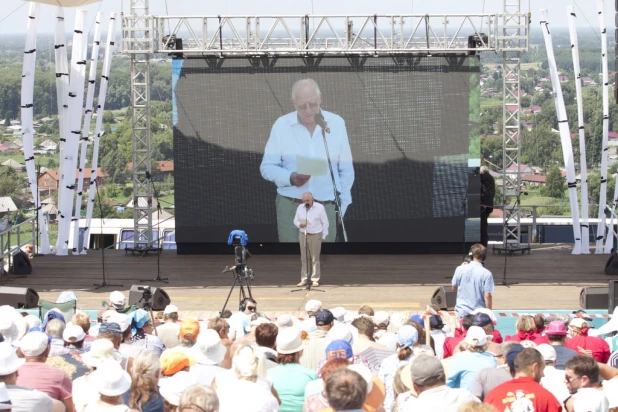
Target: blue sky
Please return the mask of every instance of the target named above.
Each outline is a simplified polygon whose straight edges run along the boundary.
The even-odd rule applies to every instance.
[[[329,14],[339,15],[362,14],[388,14],[392,13],[403,14],[458,14],[493,13],[501,11],[502,1],[498,0],[436,0],[432,1],[420,0],[303,0],[221,0],[217,1],[203,0],[150,0],[151,15],[184,15],[188,16],[228,14],[233,15],[281,15],[312,14]],[[588,22],[583,18],[578,19],[579,26],[590,30],[589,22],[595,30],[599,27],[595,0],[579,0],[575,2],[567,0],[522,0],[523,8],[526,12],[531,1],[532,26],[537,27],[540,20],[538,10],[542,8],[550,9],[550,24],[554,27],[567,27],[566,5],[575,5],[578,17],[586,16]],[[0,34],[18,34],[26,32],[27,4],[0,23]],[[103,0],[87,7],[90,22],[98,9],[107,14],[114,11],[119,12],[124,8],[125,14],[129,12],[130,0]],[[54,26],[53,13],[54,7],[42,4],[39,33],[53,32]],[[0,21],[24,3],[24,0],[0,0],[3,7],[0,10]],[[614,13],[614,0],[605,0],[605,15],[608,29],[613,29]],[[69,9],[64,13],[67,17],[67,29],[72,28],[74,9]]]

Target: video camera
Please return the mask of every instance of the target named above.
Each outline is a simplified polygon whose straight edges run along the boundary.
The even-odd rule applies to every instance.
[[[243,230],[233,230],[228,237],[228,245],[232,245],[236,247],[234,248],[235,260],[235,265],[232,267],[223,271],[233,271],[238,276],[243,276],[252,280],[255,277],[252,269],[247,268],[247,259],[252,256],[246,247],[245,247],[248,241],[248,236]]]
[[[150,311],[152,306],[152,304],[151,300],[153,296],[152,291],[150,286],[138,286],[138,290],[142,292],[142,296],[139,301],[140,302],[144,301],[143,302],[143,309],[146,311]]]

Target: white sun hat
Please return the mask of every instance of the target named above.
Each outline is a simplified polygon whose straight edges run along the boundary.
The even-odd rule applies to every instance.
[[[72,324],[68,324],[65,329],[63,333],[63,341],[70,343],[74,343],[79,342],[85,339],[86,335],[81,326],[76,325]]]
[[[110,295],[110,301],[111,305],[115,307],[117,309],[123,309],[125,305],[126,301],[126,297],[125,296],[122,292],[118,291],[112,291]]]
[[[45,333],[37,331],[32,332],[28,333],[23,337],[19,343],[19,347],[24,356],[29,357],[35,357],[41,355],[47,348],[49,344],[49,340],[47,335]]]
[[[181,371],[170,377],[161,381],[159,389],[160,394],[166,401],[175,406],[179,406],[181,396],[185,389],[199,383],[195,375],[185,371]],[[237,395],[242,396],[242,393]]]
[[[130,389],[131,383],[131,378],[129,374],[123,370],[119,363],[114,360],[109,360],[102,362],[92,374],[89,380],[97,391],[102,395],[109,396],[119,396],[124,394]]]
[[[198,364],[213,365],[219,364],[225,358],[226,348],[221,342],[221,338],[215,330],[211,329],[207,329],[199,334],[194,348],[196,355],[196,360]]]
[[[18,358],[13,347],[12,348],[11,344],[5,341],[0,343],[0,376],[10,375],[15,372],[25,363],[25,359]]]
[[[88,366],[92,368],[97,368],[104,362],[110,360],[114,360],[117,362],[121,361],[121,356],[115,353],[115,349],[112,342],[106,339],[97,339],[91,343],[90,351],[83,354],[82,357],[82,361]]]

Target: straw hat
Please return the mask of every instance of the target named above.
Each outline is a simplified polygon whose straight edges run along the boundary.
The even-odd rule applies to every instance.
[[[283,354],[292,354],[301,351],[304,347],[301,337],[300,330],[291,327],[280,330],[276,339],[276,348],[278,353]]]

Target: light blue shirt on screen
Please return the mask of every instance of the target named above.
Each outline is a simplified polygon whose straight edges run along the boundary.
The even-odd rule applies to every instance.
[[[477,308],[486,308],[484,297],[485,293],[492,293],[495,289],[493,277],[490,271],[484,268],[483,264],[473,261],[467,265],[457,267],[452,281],[452,285],[457,287],[457,297],[455,309],[459,317],[463,317]]]
[[[299,122],[297,112],[292,112],[277,119],[272,128],[260,168],[263,178],[276,184],[278,193],[283,196],[297,199],[301,199],[304,192],[311,192],[315,200],[323,202],[335,200],[331,176],[328,169],[324,175],[312,176],[305,185],[298,187],[291,185],[290,176],[293,172],[297,172],[297,156],[317,160],[326,161],[327,157],[321,127],[316,125],[313,135],[309,133],[308,129]],[[330,130],[326,137],[336,185],[340,193],[342,212],[342,216],[352,201],[351,190],[354,180],[354,171],[350,147],[344,120],[336,114],[323,110],[321,111]]]

